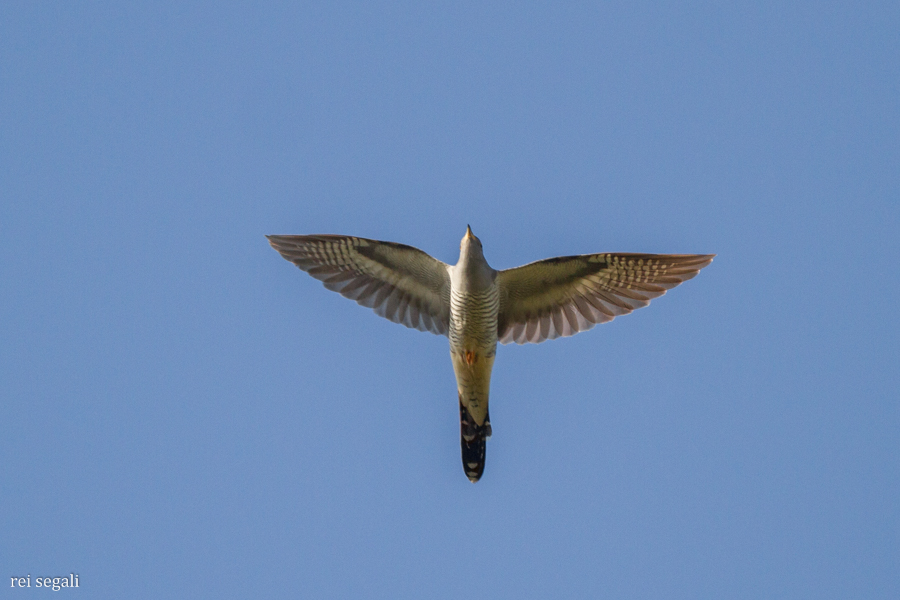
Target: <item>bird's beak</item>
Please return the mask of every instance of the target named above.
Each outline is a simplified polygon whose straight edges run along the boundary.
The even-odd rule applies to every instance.
[[[471,230],[470,226],[468,224],[467,226],[467,230],[465,236],[467,238],[473,238],[475,237]]]

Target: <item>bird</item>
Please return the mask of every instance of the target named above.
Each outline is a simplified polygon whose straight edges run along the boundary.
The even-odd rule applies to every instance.
[[[474,484],[484,475],[487,442],[492,433],[488,407],[491,375],[498,342],[523,344],[570,336],[648,305],[650,301],[689,279],[712,262],[715,254],[668,254],[602,253],[549,258],[506,270],[495,270],[486,262],[481,241],[467,225],[457,264],[451,266],[410,245],[342,235],[267,235],[267,240],[284,258],[323,283],[327,289],[335,291],[397,324],[448,337],[459,400],[461,458],[465,475]]]

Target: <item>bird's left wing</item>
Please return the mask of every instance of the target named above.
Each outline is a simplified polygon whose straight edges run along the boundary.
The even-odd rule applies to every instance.
[[[411,246],[362,238],[336,235],[272,235],[267,237],[270,243],[283,257],[322,282],[326,287],[375,310],[378,315],[411,328],[446,335],[449,327],[449,298],[450,282],[446,264]]]
[[[651,299],[663,295],[666,291],[693,277],[713,260],[714,255],[668,255],[619,253],[615,254],[597,254],[552,258],[498,273],[500,300],[498,338],[501,343],[536,343],[562,336],[569,336],[647,305]]]

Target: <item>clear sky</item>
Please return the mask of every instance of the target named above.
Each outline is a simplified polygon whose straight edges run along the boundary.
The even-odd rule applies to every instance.
[[[900,4],[893,2],[782,2],[354,3],[330,2],[162,3],[8,1],[0,4],[0,584],[4,597],[29,598],[35,591],[9,589],[9,577],[79,575],[79,598],[835,598],[900,597],[900,430],[897,299],[900,288]],[[482,240],[488,261],[498,270],[553,256],[605,251],[719,254],[701,274],[640,311],[571,338],[498,350],[490,401],[493,430],[484,478],[473,486],[460,465],[458,405],[446,338],[405,329],[327,290],[272,251],[263,234],[341,233],[411,244],[453,264],[467,223]]]

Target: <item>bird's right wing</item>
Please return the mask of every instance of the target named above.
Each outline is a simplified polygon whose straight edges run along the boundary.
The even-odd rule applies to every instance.
[[[651,299],[663,295],[666,291],[693,277],[713,260],[714,255],[597,254],[552,258],[498,273],[500,300],[498,338],[501,343],[536,343],[562,336],[569,336],[649,304]]]
[[[335,235],[272,235],[267,237],[271,245],[286,259],[324,283],[325,287],[374,310],[378,315],[411,328],[446,335],[449,327],[449,302],[450,280],[446,264],[411,246],[355,237]]]

